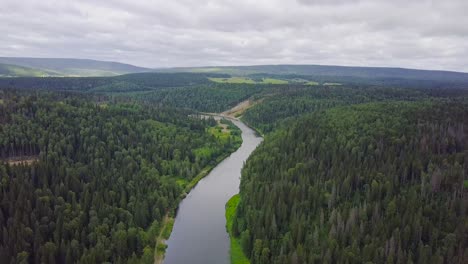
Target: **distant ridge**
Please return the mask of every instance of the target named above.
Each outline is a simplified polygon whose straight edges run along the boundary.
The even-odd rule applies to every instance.
[[[347,77],[374,80],[385,80],[397,79],[446,82],[468,84],[468,73],[452,71],[434,70],[425,70],[404,68],[388,67],[369,67],[347,66],[319,65],[294,65],[290,64],[268,65],[240,66],[188,67],[164,68],[154,69],[146,68],[124,63],[109,61],[103,61],[88,59],[58,58],[1,57],[0,58],[0,76],[7,77],[21,77],[28,76],[33,77],[64,76],[68,77],[72,76],[81,77],[104,76],[112,76],[135,73],[150,72],[181,72],[204,73],[215,73],[228,74],[234,76],[241,76],[263,74],[277,75],[325,77]]]
[[[123,63],[108,61],[102,61],[87,59],[56,58],[39,58],[17,57],[0,57],[0,63],[35,69],[36,71],[49,72],[53,72],[52,76],[112,76],[130,73],[134,73],[151,71],[151,69],[145,68]]]
[[[343,66],[319,65],[286,65],[268,65],[246,66],[230,66],[208,67],[187,67],[160,69],[156,71],[167,72],[184,72],[225,73],[233,75],[243,75],[258,74],[262,73],[266,74],[285,75],[329,76],[341,76],[362,78],[375,79],[381,78],[390,79],[390,78],[403,79],[437,81],[464,82],[468,82],[468,73],[451,71],[431,70],[425,70],[401,68],[383,67],[365,67]]]
[[[49,71],[45,71],[38,69],[27,67],[20,66],[16,65],[6,64],[0,63],[0,77],[44,77],[57,76],[57,73]]]

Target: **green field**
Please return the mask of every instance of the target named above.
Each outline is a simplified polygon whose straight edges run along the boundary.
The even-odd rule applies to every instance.
[[[45,71],[37,69],[25,67],[17,66],[18,65],[1,64],[0,62],[0,76],[5,77],[23,77],[28,76],[37,77],[54,76],[57,74],[51,71]]]
[[[231,135],[230,131],[223,131],[223,128],[220,126],[217,126],[209,128],[208,132],[220,140],[225,142],[228,141]]]
[[[309,85],[313,85],[311,86],[319,85],[319,83],[314,81],[309,81],[304,84]]]
[[[217,83],[236,84],[285,84],[294,83],[308,85],[319,85],[319,83],[315,81],[311,81],[300,79],[294,79],[288,80],[282,79],[270,78],[254,79],[247,77],[230,77],[228,78],[208,78],[212,81]],[[341,85],[337,83],[327,83],[329,84],[324,84],[327,85]]]
[[[257,81],[253,79],[246,77],[231,77],[227,78],[209,78],[211,81],[219,83],[241,84],[288,84],[287,80],[276,79],[272,78],[264,78],[260,81]]]
[[[223,83],[240,84],[253,84],[257,83],[253,80],[249,78],[243,77],[231,77],[229,78],[209,78],[211,81],[219,83]]]
[[[231,264],[250,264],[250,262],[243,252],[240,243],[239,238],[233,236],[232,231],[232,226],[233,220],[235,216],[236,210],[240,200],[239,194],[235,194],[226,204],[226,210],[225,214],[226,218],[226,227],[230,236],[230,254]]]
[[[287,84],[290,83],[286,80],[277,79],[271,78],[264,78],[261,83],[268,84]]]

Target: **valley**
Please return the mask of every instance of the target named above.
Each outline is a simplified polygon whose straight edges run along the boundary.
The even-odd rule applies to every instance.
[[[0,264],[468,264],[468,1],[300,0],[291,1],[225,0],[165,0],[109,1],[0,0]]]
[[[0,150],[1,202],[0,219],[3,241],[0,248],[0,262],[159,263],[358,263],[367,262],[380,263],[392,258],[394,263],[436,263],[440,262],[463,263],[467,242],[465,238],[467,169],[467,110],[468,86],[463,82],[447,82],[443,79],[427,82],[410,75],[403,79],[365,80],[342,76],[334,77],[259,74],[234,82],[239,75],[185,72],[159,73],[137,73],[108,77],[28,77],[0,78]],[[289,81],[272,83],[244,81],[269,78]]]

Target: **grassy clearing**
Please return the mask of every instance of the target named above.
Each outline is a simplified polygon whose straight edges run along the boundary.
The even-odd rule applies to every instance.
[[[174,222],[174,218],[168,217],[168,218],[163,229],[161,234],[163,239],[165,240],[169,239],[171,233],[173,228]]]
[[[240,200],[240,196],[236,193],[226,204],[226,210],[225,214],[226,218],[226,227],[228,231],[230,238],[230,254],[231,264],[250,264],[249,260],[244,254],[241,247],[239,239],[232,235],[232,225],[235,215],[238,204]]]
[[[219,126],[209,128],[208,132],[220,140],[225,142],[229,140],[229,138],[231,135],[229,131],[225,131],[224,128],[218,125]]]
[[[15,65],[7,65],[6,64],[5,69],[10,72],[10,75],[15,76],[24,76],[41,77],[48,76],[50,75],[46,72],[39,70],[31,68],[17,66]]]
[[[286,84],[290,83],[286,80],[277,79],[271,78],[264,78],[260,81],[257,81],[253,79],[246,77],[231,77],[229,78],[209,78],[211,81],[219,83],[241,84]]]
[[[319,83],[314,81],[309,81],[304,84],[314,86],[316,85],[319,85]]]
[[[211,81],[219,83],[223,83],[240,84],[253,84],[257,83],[253,80],[249,78],[243,77],[231,77],[229,78],[209,78]]]
[[[286,80],[277,79],[269,78],[264,78],[261,83],[268,84],[287,84],[290,83]]]
[[[156,241],[156,250],[155,259],[154,263],[158,264],[162,263],[167,246],[164,242],[169,238],[173,228],[174,222],[174,218],[170,217],[166,215],[163,221],[161,230],[159,235]]]

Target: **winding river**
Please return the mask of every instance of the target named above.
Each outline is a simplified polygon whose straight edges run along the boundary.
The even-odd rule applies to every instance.
[[[184,200],[180,203],[172,233],[166,244],[168,245],[163,263],[168,264],[229,264],[230,260],[229,256],[230,240],[225,225],[225,204],[234,194],[238,193],[240,180],[241,170],[245,161],[262,140],[253,130],[240,121],[233,120],[233,123],[241,129],[243,142],[240,148],[220,163],[203,179],[190,192]]]

